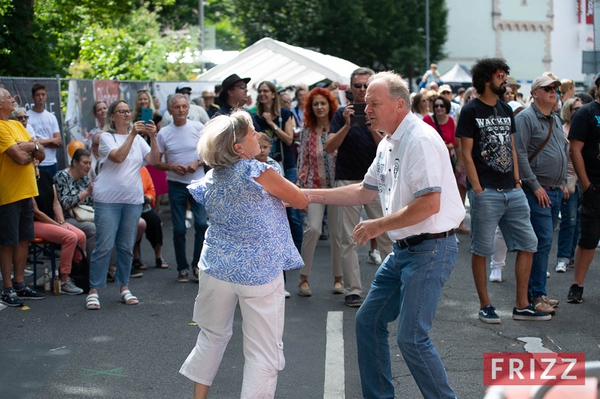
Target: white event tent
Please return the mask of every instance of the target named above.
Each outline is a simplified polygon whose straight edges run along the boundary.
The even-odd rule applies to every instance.
[[[234,73],[243,78],[251,77],[250,87],[266,80],[273,82],[278,86],[285,87],[299,84],[312,85],[325,79],[339,82],[343,85],[349,85],[350,75],[358,66],[346,60],[288,44],[269,38],[263,38],[244,50],[236,57],[223,64],[217,66],[198,76],[195,80],[220,84],[225,78]]]
[[[455,89],[459,87],[466,87],[470,86],[472,82],[472,78],[468,70],[468,68],[457,63],[448,71],[444,74],[440,78],[442,82],[451,86]]]

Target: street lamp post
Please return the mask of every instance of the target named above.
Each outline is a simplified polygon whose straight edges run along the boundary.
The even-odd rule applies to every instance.
[[[201,68],[201,73],[205,72],[204,71],[204,66],[205,66],[203,54],[205,43],[204,20],[204,2],[203,0],[199,0],[199,18],[200,40],[200,46]]]
[[[426,28],[426,63],[425,70],[428,70],[430,65],[430,30],[429,19],[430,21],[429,14],[429,0],[426,0],[425,3],[425,14],[426,22],[425,20]]]

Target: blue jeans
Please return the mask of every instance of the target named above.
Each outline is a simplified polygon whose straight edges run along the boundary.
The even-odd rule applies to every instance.
[[[299,253],[301,252],[303,232],[303,228],[302,211],[291,207],[287,207],[286,209],[291,232],[292,237],[295,245]],[[286,179],[296,185],[297,179],[297,168],[290,168],[284,170],[284,175]]]
[[[57,164],[55,162],[55,164],[43,166],[38,166],[39,171],[40,170],[44,170],[46,171],[53,177],[55,176],[58,170],[57,168]]]
[[[449,385],[446,372],[439,356],[428,335],[431,328],[444,283],[448,279],[457,259],[458,249],[455,236],[427,241],[401,250],[395,243],[392,252],[385,260],[376,273],[370,291],[356,315],[356,334],[359,366],[363,395],[367,399],[386,399],[395,397],[391,369],[388,324],[399,317],[397,341],[404,358],[424,398],[455,398],[455,394]]]
[[[577,210],[579,205],[579,188],[577,188],[574,193],[570,195],[569,199],[565,200],[563,198],[560,212],[561,216],[560,226],[558,234],[558,242],[557,261],[562,261],[569,263],[574,257],[575,248],[576,248],[580,233],[579,219]]]
[[[562,203],[562,190],[559,188],[554,189],[548,188],[544,188],[550,200],[550,206],[546,207],[540,206],[534,193],[528,188],[524,188],[525,193],[529,204],[531,215],[530,220],[538,241],[537,252],[534,254],[529,282],[528,295],[531,301],[546,294],[546,289],[547,271],[550,252],[552,246],[554,229]]]
[[[192,267],[197,267],[202,249],[206,230],[207,230],[207,215],[205,207],[194,200],[186,187],[187,184],[172,181],[168,181],[168,192],[173,228],[173,238],[175,254],[177,266],[177,270],[181,271],[189,268],[186,252],[186,234],[185,217],[188,200],[193,214],[195,234],[194,241],[194,246],[192,262]]]
[[[142,204],[127,204],[94,202],[94,220],[96,229],[95,246],[91,256],[90,275],[90,287],[96,289],[105,287],[112,249],[116,246],[117,261],[115,279],[115,283],[120,286],[128,286],[133,257],[133,248],[137,231],[138,222],[141,216]]]

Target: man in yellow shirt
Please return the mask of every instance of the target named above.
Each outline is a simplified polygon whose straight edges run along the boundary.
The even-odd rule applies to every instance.
[[[2,303],[9,306],[21,306],[24,299],[43,299],[44,295],[33,290],[24,283],[24,273],[28,250],[28,242],[34,238],[32,197],[37,196],[38,192],[33,163],[34,158],[42,161],[45,157],[43,146],[35,139],[31,137],[20,122],[8,120],[10,113],[16,108],[17,104],[6,89],[0,87],[0,218],[5,226],[0,231],[0,265],[3,281]],[[14,278],[11,283],[11,269],[14,264]]]

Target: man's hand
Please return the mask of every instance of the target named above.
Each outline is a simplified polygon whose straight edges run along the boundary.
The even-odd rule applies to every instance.
[[[367,244],[371,239],[376,237],[382,234],[378,225],[378,220],[377,219],[373,220],[366,220],[360,223],[354,228],[353,233],[353,239],[357,244],[362,246]]]
[[[547,207],[551,205],[551,202],[544,188],[542,187],[541,187],[534,191],[534,195],[536,196],[538,203],[541,207]]]
[[[187,166],[180,164],[172,164],[170,169],[178,175],[183,176],[187,173]]]
[[[189,163],[186,168],[187,172],[192,174],[196,172],[200,165],[201,164],[197,161],[192,161],[194,162]]]
[[[353,104],[348,104],[345,108],[343,112],[343,116],[345,121],[348,126],[350,126],[350,124],[351,116],[354,115],[355,112],[353,108]]]
[[[563,193],[562,198],[564,200],[568,200],[570,198],[570,194],[567,186],[560,186],[561,189]]]

